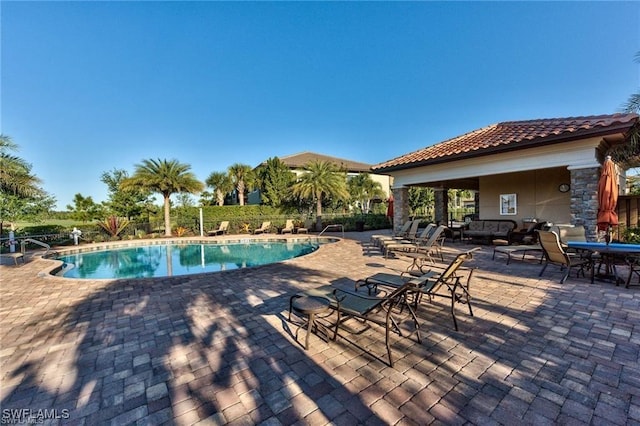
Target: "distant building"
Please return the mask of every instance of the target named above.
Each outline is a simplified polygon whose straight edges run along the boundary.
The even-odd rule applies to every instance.
[[[311,152],[300,153],[278,158],[295,173],[299,175],[305,172],[304,166],[312,161],[325,161],[333,163],[347,172],[347,177],[357,175],[363,173],[368,173],[373,180],[380,183],[382,189],[387,197],[390,195],[391,177],[387,175],[373,173],[371,169],[373,165],[354,161]],[[261,204],[260,192],[256,190],[248,193],[248,204]],[[261,165],[266,163],[266,159],[265,161]]]

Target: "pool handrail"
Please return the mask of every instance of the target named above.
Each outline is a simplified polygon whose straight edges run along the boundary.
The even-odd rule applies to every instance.
[[[51,246],[45,243],[38,240],[36,240],[32,238],[25,238],[20,240],[21,242],[21,249],[24,254],[26,250],[26,243],[29,242],[40,246],[46,249],[46,250],[43,255],[44,257],[50,251],[51,247]]]
[[[342,232],[342,238],[344,238],[345,237],[344,232],[344,225],[340,224],[328,224],[330,225],[326,225],[324,229],[318,234],[318,237],[323,236],[321,235],[330,228],[340,228]]]

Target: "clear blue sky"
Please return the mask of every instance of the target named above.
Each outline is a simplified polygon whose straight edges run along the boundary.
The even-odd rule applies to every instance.
[[[198,178],[204,181],[212,171],[225,171],[233,162],[254,166],[271,157],[309,151],[374,164],[500,121],[616,113],[640,84],[639,64],[633,58],[640,49],[640,2],[182,2],[0,2],[1,23],[1,131],[21,146],[17,154],[33,165],[33,172],[44,181],[44,189],[56,197],[62,210],[78,192],[99,202],[106,200],[107,191],[99,176],[118,167],[132,173],[135,165],[148,158],[173,159],[189,164]]]

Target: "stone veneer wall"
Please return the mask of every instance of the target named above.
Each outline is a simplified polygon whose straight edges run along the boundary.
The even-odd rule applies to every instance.
[[[596,229],[597,223],[598,199],[598,183],[600,172],[600,167],[595,168],[575,169],[571,169],[571,196],[570,207],[571,223],[576,226],[583,225],[586,230],[586,236],[589,241],[597,241],[597,233]]]
[[[409,210],[409,193],[408,188],[405,187],[401,188],[394,188],[392,189],[394,200],[394,208],[393,227],[394,231],[399,230],[402,226],[409,218],[408,214]]]
[[[435,217],[434,219],[436,224],[441,224],[448,225],[448,193],[446,189],[434,188],[434,213]]]

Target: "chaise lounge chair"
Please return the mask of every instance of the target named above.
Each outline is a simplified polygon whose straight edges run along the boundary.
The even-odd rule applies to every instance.
[[[289,219],[287,219],[284,228],[282,228],[281,233],[281,234],[290,233],[292,234],[294,230],[294,225],[293,220]]]
[[[414,241],[406,240],[402,240],[398,242],[385,244],[384,249],[385,258],[388,258],[390,253],[396,251],[402,253],[412,253],[423,252],[427,257],[431,247],[437,244],[441,244],[445,237],[444,232],[446,227],[442,225],[436,227],[435,224],[429,224],[425,229]]]
[[[374,234],[370,237],[371,241],[374,245],[379,246],[383,240],[394,239],[397,237],[406,238],[408,232],[413,222],[412,220],[407,220],[398,231],[394,231],[390,234]]]
[[[254,230],[253,233],[253,234],[257,234],[268,233],[270,230],[271,226],[271,222],[269,221],[264,221],[261,226],[261,227]]]
[[[420,275],[416,276],[406,273],[398,274],[378,273],[356,283],[356,290],[361,287],[367,287],[370,295],[380,291],[380,287],[397,288],[409,284],[414,288],[408,292],[414,297],[414,306],[416,310],[423,296],[427,296],[430,302],[434,296],[452,299],[450,309],[456,332],[458,327],[455,311],[455,303],[467,304],[469,308],[469,314],[473,317],[470,292],[470,283],[473,273],[473,269],[469,269],[465,284],[461,282],[462,277],[459,271],[465,262],[472,259],[472,253],[479,248],[475,248],[457,255],[452,262],[441,271],[435,270],[426,271]]]
[[[222,235],[226,234],[228,229],[229,223],[229,221],[222,221],[219,225],[218,229],[214,230],[208,231],[208,236],[213,236]]]
[[[378,240],[378,244],[382,251],[386,253],[386,247],[392,244],[396,244],[400,242],[409,243],[413,242],[417,238],[418,230],[421,220],[418,219],[412,222],[410,227],[408,231],[404,235],[400,236],[401,235],[386,238],[382,238]]]
[[[391,350],[390,333],[394,332],[403,337],[397,314],[403,311],[397,308],[402,305],[407,307],[412,320],[418,343],[422,343],[419,332],[419,323],[412,306],[404,305],[409,291],[415,288],[413,283],[406,283],[388,292],[382,291],[375,296],[370,296],[329,285],[299,293],[290,298],[290,313],[294,298],[302,296],[322,297],[328,300],[332,309],[337,312],[336,322],[331,326],[334,331],[332,340],[336,340],[340,328],[358,335],[362,332],[361,328],[348,330],[343,324],[350,319],[356,319],[361,323],[374,323],[385,329],[385,343],[389,365],[393,368],[393,359]]]

